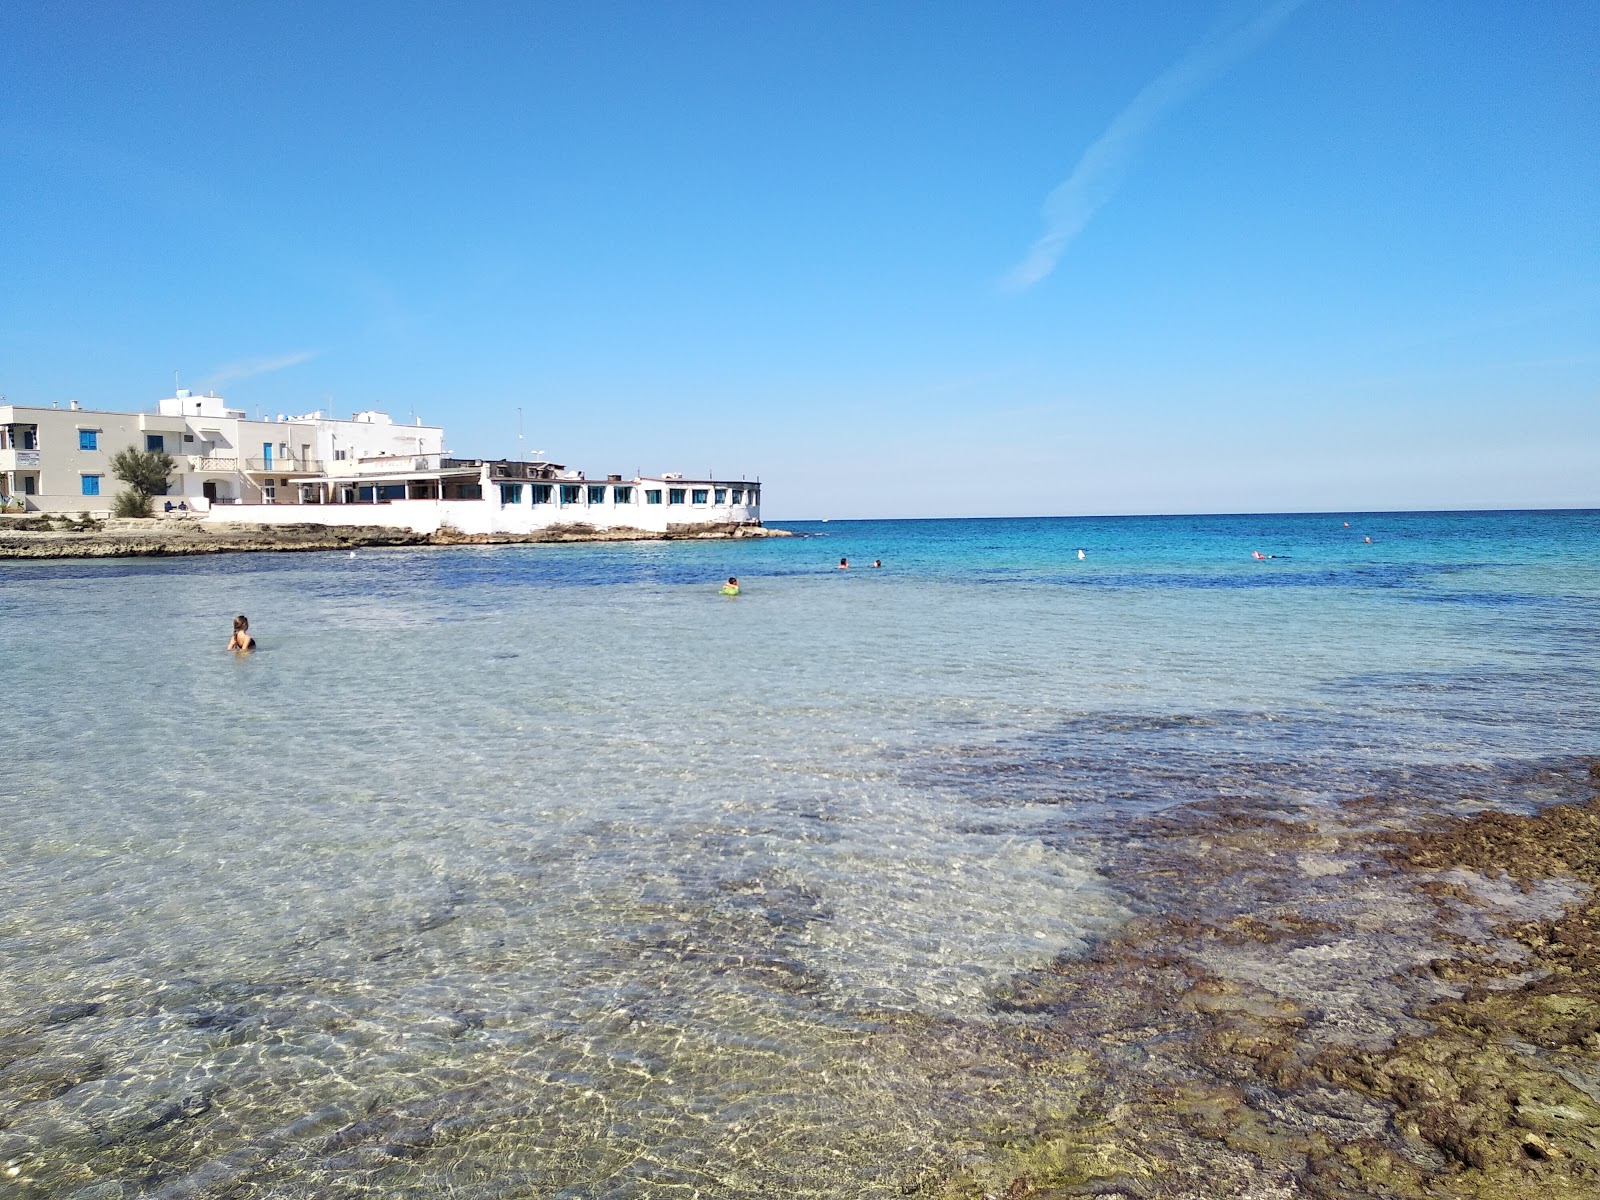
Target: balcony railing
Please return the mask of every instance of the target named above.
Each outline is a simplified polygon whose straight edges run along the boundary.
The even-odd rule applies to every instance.
[[[188,455],[187,460],[187,469],[191,472],[237,472],[240,468],[240,460],[236,457],[229,457],[194,455]]]
[[[242,470],[252,473],[265,473],[289,475],[322,474],[322,462],[318,459],[306,457],[282,456],[274,456],[270,458],[249,458],[242,460]]]

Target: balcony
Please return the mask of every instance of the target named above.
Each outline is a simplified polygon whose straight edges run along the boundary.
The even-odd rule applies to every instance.
[[[41,465],[41,454],[40,450],[4,449],[0,451],[0,471],[9,471],[21,469],[38,469]]]
[[[185,456],[188,472],[219,472],[234,473],[240,469],[240,460],[236,457],[226,457],[195,455]]]
[[[270,458],[249,458],[237,461],[241,464],[233,469],[243,469],[247,473],[271,474],[284,476],[303,475],[319,475],[323,473],[322,463],[320,459],[288,456],[274,456]]]

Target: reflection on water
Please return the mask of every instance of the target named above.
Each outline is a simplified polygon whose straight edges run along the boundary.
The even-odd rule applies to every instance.
[[[1112,850],[1129,816],[1208,797],[1312,807],[1374,791],[1465,792],[1497,762],[1591,750],[1600,720],[1591,631],[1600,585],[1571,540],[1597,544],[1595,521],[1521,516],[1524,562],[1482,562],[1483,528],[1405,541],[1423,562],[1360,562],[1292,518],[1277,532],[1296,555],[1273,577],[1216,552],[1234,518],[1188,524],[832,523],[829,538],[745,545],[539,547],[0,567],[0,670],[10,703],[0,793],[8,836],[1,879],[0,1153],[23,1195],[893,1195],[973,1151],[975,1132],[1073,1103],[1085,1080],[1008,1059],[988,997],[1012,975],[1082,949],[1128,913]],[[233,612],[248,612],[263,649],[242,661],[220,650]],[[890,563],[884,572],[832,573],[839,553]],[[714,595],[730,572],[747,584],[737,602]]]

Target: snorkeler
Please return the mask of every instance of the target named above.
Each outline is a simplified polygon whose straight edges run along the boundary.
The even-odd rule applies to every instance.
[[[255,639],[249,633],[249,624],[248,619],[245,615],[241,614],[234,618],[232,635],[228,643],[227,649],[236,652],[252,652],[256,647]]]
[[[726,596],[738,596],[740,593],[740,587],[736,577],[729,577],[725,585],[720,588],[720,594]]]

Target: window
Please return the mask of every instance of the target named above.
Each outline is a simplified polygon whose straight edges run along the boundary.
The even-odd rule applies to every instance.
[[[79,429],[79,449],[92,451],[97,449],[98,430]]]
[[[565,505],[575,505],[581,503],[582,488],[578,485],[560,485],[560,504]]]
[[[347,456],[347,451],[343,449],[336,449],[334,452],[334,457],[336,461],[345,461]]]
[[[396,484],[380,485],[378,489],[378,497],[380,501],[403,500],[407,498],[407,491],[406,484]]]
[[[718,505],[726,504],[727,499],[727,489],[721,488],[715,489],[714,503]]]
[[[276,490],[275,481],[268,479],[263,486],[263,492],[265,503],[275,503],[276,495]]]
[[[692,493],[692,503],[698,505],[704,505],[708,503],[709,493],[708,489],[694,489]]]
[[[81,476],[82,496],[98,496],[100,492],[100,486],[101,476],[96,474],[86,474]]]
[[[659,505],[662,501],[662,491],[659,489],[646,489],[645,493],[646,504]]]
[[[679,488],[669,489],[668,500],[669,505],[681,505],[685,503],[686,489]]]
[[[633,503],[633,487],[622,486],[613,488],[613,504],[629,504]]]
[[[551,503],[552,488],[550,484],[532,484],[531,489],[531,502],[535,505]]]
[[[182,440],[186,443],[194,442],[196,437],[191,433],[185,433]]]
[[[146,444],[145,447],[146,452],[165,452],[165,442],[164,435],[160,434],[151,434],[147,433],[145,439]]]
[[[749,505],[754,506],[759,505],[759,494],[757,489],[752,488],[747,490],[747,501]]]
[[[604,485],[590,485],[587,490],[587,502],[592,505],[599,505],[604,504],[606,490]]]
[[[21,433],[22,442],[21,449],[28,450],[33,450],[38,449],[37,440],[37,429],[33,426],[27,426],[22,428]]]
[[[500,496],[502,505],[519,505],[522,501],[523,484],[511,484],[501,483],[500,488]]]
[[[744,494],[743,489],[733,489],[731,502],[736,505],[742,504],[744,500]]]

